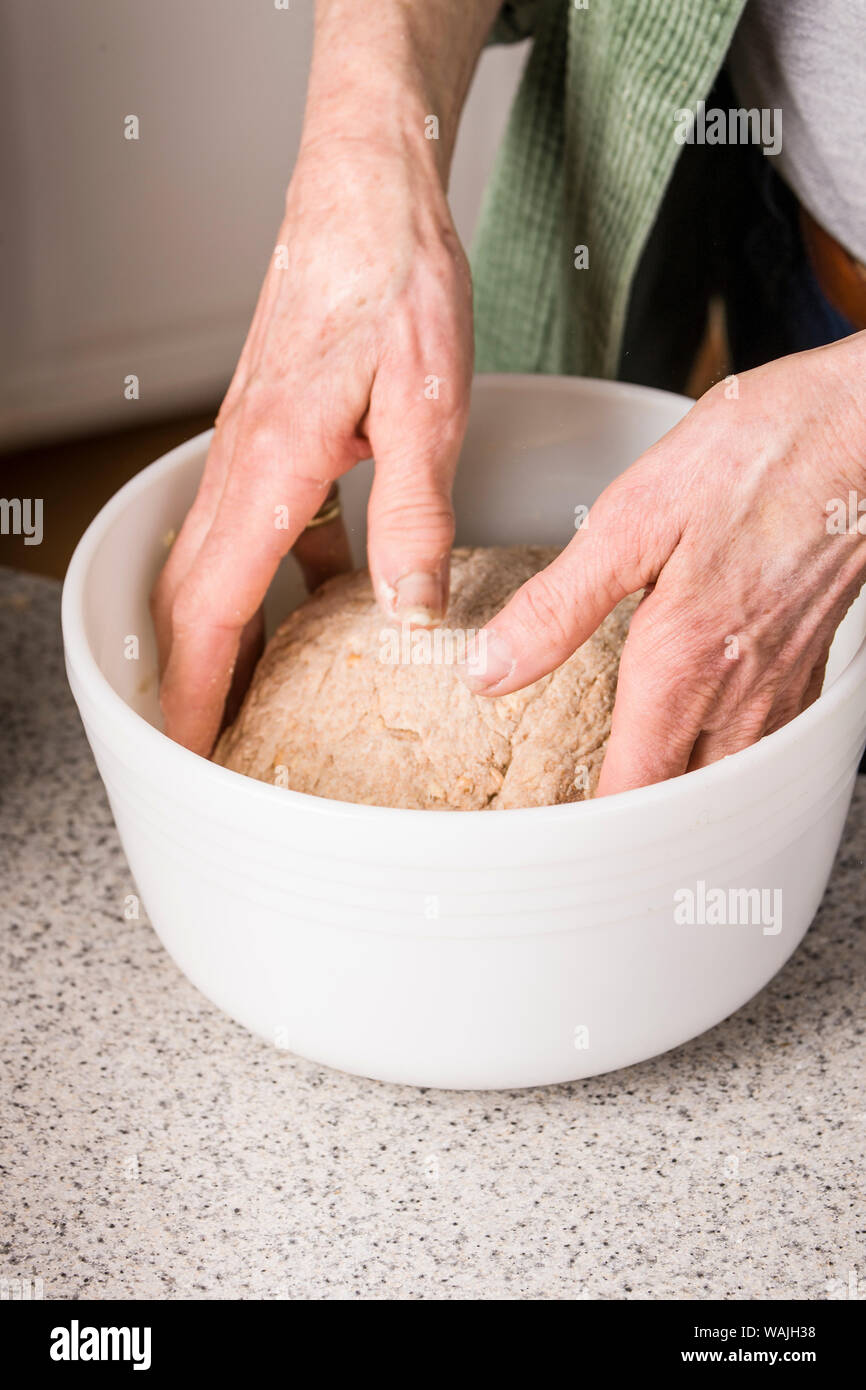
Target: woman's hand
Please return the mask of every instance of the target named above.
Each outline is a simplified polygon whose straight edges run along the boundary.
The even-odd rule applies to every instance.
[[[866,537],[856,526],[839,531],[838,513],[866,491],[866,332],[829,346],[779,360],[712,388],[682,421],[599,496],[584,525],[554,563],[523,586],[488,627],[486,670],[466,672],[465,679],[476,692],[495,696],[519,689],[560,665],[593,631],[620,598],[646,587],[624,648],[612,727],[598,792],[604,795],[654,783],[711,763],[778,729],[818,697],[833,633],[866,578]]]
[[[275,248],[245,346],[222,408],[199,491],[151,599],[163,674],[160,694],[167,734],[202,755],[211,752],[229,698],[244,684],[256,649],[256,615],[280,559],[294,545],[336,481],[360,459],[374,455],[377,468],[369,508],[369,561],[376,592],[386,612],[414,623],[434,623],[445,613],[453,526],[450,489],[466,422],[473,354],[470,274],[451,219],[444,190],[459,114],[475,62],[496,8],[496,0],[387,0],[368,10],[349,0],[318,0],[316,40],[303,138]],[[346,562],[347,549],[332,525],[332,551],[321,532],[308,531],[302,542],[304,571],[326,573]]]
[[[450,489],[466,420],[472,360],[471,289],[468,269],[438,181],[418,165],[412,150],[373,149],[365,140],[308,147],[299,160],[289,191],[286,212],[249,335],[220,413],[201,486],[154,593],[153,610],[164,668],[161,697],[167,733],[190,748],[207,755],[216,737],[244,631],[257,612],[280,559],[297,540],[336,480],[363,457],[376,456],[376,472],[369,513],[369,554],[376,590],[391,613],[430,623],[444,614],[453,528]]]

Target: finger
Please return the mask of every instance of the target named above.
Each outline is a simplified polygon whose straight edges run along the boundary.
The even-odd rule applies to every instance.
[[[801,712],[812,705],[820,696],[823,690],[826,674],[826,669],[829,652],[824,652],[814,667],[804,695],[801,707]]]
[[[237,412],[231,412],[221,420],[219,416],[208,453],[202,478],[194,501],[172,546],[151,596],[150,605],[157,641],[160,674],[164,672],[169,660],[171,644],[171,614],[176,594],[195,559],[216,515],[233,449],[238,426]]]
[[[805,680],[801,675],[783,691],[777,699],[765,725],[764,734],[770,734],[783,727],[812,704],[820,696],[825,674],[827,657],[824,653],[815,664],[806,667],[807,673]]]
[[[246,625],[241,635],[238,654],[220,726],[219,734],[233,722],[239,711],[256,666],[264,647],[264,620],[263,611],[260,607],[254,616]]]
[[[285,279],[272,260],[262,285],[248,335],[215,423],[215,428],[198,491],[155,586],[151,598],[151,611],[157,639],[159,670],[163,673],[169,661],[171,640],[171,610],[180,585],[188,572],[214,520],[230,462],[232,458],[242,417],[241,402],[244,390],[259,361],[270,318],[270,312]]]
[[[703,730],[696,741],[688,769],[694,770],[711,764],[753,745],[761,738],[766,730],[775,698],[775,693],[757,692],[738,709],[726,717],[724,724],[716,728]]]
[[[292,549],[292,553],[301,570],[307,590],[311,593],[332,577],[352,570],[353,562],[348,536],[342,515],[338,515],[330,521],[308,527],[303,530]],[[337,494],[337,485],[333,484],[326,501],[331,502]]]
[[[678,536],[663,506],[657,505],[658,525],[650,529],[631,513],[628,494],[621,498],[616,484],[597,502],[585,524],[553,563],[528,580],[511,598],[499,614],[484,628],[483,658],[460,669],[461,676],[474,693],[489,695],[507,694],[522,688],[558,667],[590,636],[621,599],[653,582],[675,547]]]
[[[816,661],[814,656],[804,656],[780,687],[756,691],[731,715],[726,716],[723,725],[703,730],[695,746],[688,770],[708,765],[752,745],[765,736],[782,728],[818,698],[822,687],[826,663],[826,652]]]
[[[620,663],[611,729],[596,795],[601,797],[659,782],[685,773],[713,693],[700,679],[700,671],[689,674],[689,662],[679,635],[684,627],[672,624],[664,615],[658,617],[649,599],[634,614]]]
[[[450,551],[455,534],[451,490],[468,414],[468,374],[455,364],[452,380],[437,381],[438,396],[425,397],[425,377],[419,372],[400,375],[399,386],[375,383],[367,429],[375,461],[375,474],[368,507],[368,559],[375,594],[387,615],[422,626],[439,623],[447,610]],[[412,360],[421,360],[416,344]]]
[[[230,467],[213,522],[175,597],[171,613],[172,629],[170,655],[160,693],[167,735],[206,756],[216,738],[239,651],[241,633],[259,607],[279,563],[327,495],[330,481],[306,470],[299,459],[287,474],[285,436],[272,428],[262,427],[251,432],[239,431],[236,452],[242,453],[243,465]]]

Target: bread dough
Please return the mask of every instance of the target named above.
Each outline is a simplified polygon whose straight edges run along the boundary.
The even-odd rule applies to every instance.
[[[451,598],[446,629],[418,630],[389,623],[375,603],[367,571],[332,579],[285,620],[266,648],[237,719],[220,739],[213,759],[224,766],[263,781],[338,800],[399,808],[471,810],[540,806],[585,799],[595,790],[609,732],[620,655],[637,597],[624,600],[576,653],[554,672],[519,692],[496,698],[472,695],[458,677],[454,659],[472,650],[473,637],[525,580],[556,557],[554,548],[525,547],[456,549],[452,558]]]

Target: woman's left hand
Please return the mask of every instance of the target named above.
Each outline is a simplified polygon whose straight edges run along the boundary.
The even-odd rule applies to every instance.
[[[866,500],[857,508],[866,491],[866,331],[825,347],[781,359],[715,386],[695,404],[683,420],[605,490],[562,555],[520,589],[487,627],[485,670],[465,669],[464,680],[479,694],[496,696],[522,688],[560,665],[588,637],[621,598],[645,587],[622,657],[612,728],[599,787],[600,796],[659,782],[732,754],[785,724],[818,697],[833,634],[866,577]]]

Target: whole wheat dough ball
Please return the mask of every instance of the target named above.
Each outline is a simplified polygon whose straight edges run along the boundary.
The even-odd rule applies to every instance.
[[[610,727],[619,660],[636,598],[622,601],[596,633],[559,669],[517,693],[495,698],[471,695],[456,674],[455,659],[472,650],[473,636],[527,578],[550,562],[558,552],[546,547],[455,549],[447,628],[430,631],[390,625],[375,602],[366,570],[330,581],[285,620],[266,648],[237,719],[219,741],[213,760],[248,776],[323,797],[389,807],[466,810],[540,806],[584,799],[594,793]]]

